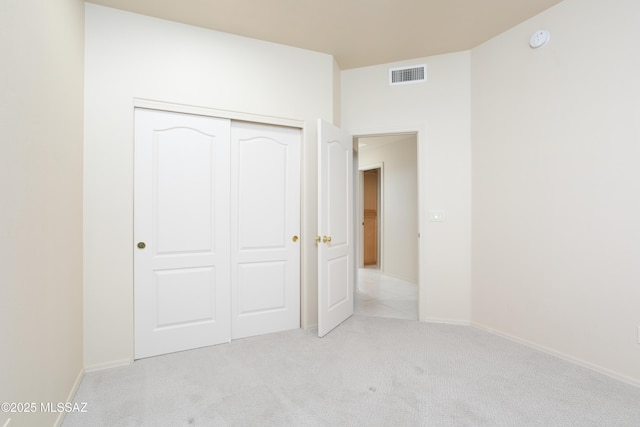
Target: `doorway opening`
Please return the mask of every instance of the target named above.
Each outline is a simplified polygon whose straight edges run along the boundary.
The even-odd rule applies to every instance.
[[[418,154],[417,133],[395,134],[357,137],[358,195],[358,277],[355,288],[355,312],[373,316],[418,319],[419,249],[418,209]]]

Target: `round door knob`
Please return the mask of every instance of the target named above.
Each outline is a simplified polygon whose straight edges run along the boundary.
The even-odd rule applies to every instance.
[[[297,242],[299,238],[297,237],[299,236],[295,235],[292,237],[292,241],[295,242]]]
[[[146,246],[147,245],[143,242],[139,242],[137,245],[138,248],[140,249],[144,249]]]

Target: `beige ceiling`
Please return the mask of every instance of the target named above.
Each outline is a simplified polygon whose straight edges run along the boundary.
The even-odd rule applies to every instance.
[[[342,69],[354,68],[470,49],[556,4],[562,0],[89,0],[90,2],[133,12],[230,33],[326,53],[333,55]]]

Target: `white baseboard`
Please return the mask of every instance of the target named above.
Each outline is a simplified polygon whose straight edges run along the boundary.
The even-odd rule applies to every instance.
[[[315,324],[308,325],[303,328],[304,330],[309,331],[317,330],[318,329],[318,325],[317,323],[313,323]]]
[[[484,331],[518,343],[561,359],[604,375],[636,387],[640,387],[640,381],[630,377],[621,374],[604,367],[586,361],[549,348],[529,341],[503,332],[481,324],[472,321],[471,326]]]
[[[86,373],[120,366],[130,365],[132,361],[129,359],[123,359],[117,361],[109,362],[101,364],[93,365],[85,369],[81,369],[67,397],[66,402],[73,402],[76,394],[83,378]],[[60,427],[62,424],[66,413],[63,411],[58,413],[58,416],[55,421],[53,427]],[[7,427],[9,423],[10,419],[9,419],[3,427]]]
[[[85,373],[97,371],[123,366],[127,366],[133,363],[133,359],[122,359],[93,365],[88,366],[84,369]]]
[[[77,376],[77,377],[67,397],[66,402],[72,402],[77,392],[85,373],[85,369],[81,369]],[[64,419],[65,413],[64,411],[60,411],[54,423],[54,427],[60,427]]]
[[[381,270],[380,273],[385,276],[395,279],[399,280],[418,286],[418,285],[415,281],[410,278],[394,274],[391,274]]]
[[[428,318],[420,319],[421,322],[430,323],[446,324],[460,326],[470,326],[470,322],[466,321],[456,320],[458,319],[448,319],[442,318],[426,317]]]

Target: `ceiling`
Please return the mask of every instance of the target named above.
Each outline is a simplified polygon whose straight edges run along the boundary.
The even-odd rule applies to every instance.
[[[160,18],[234,34],[331,54],[343,70],[471,49],[561,1],[557,0],[88,0],[93,3]]]

